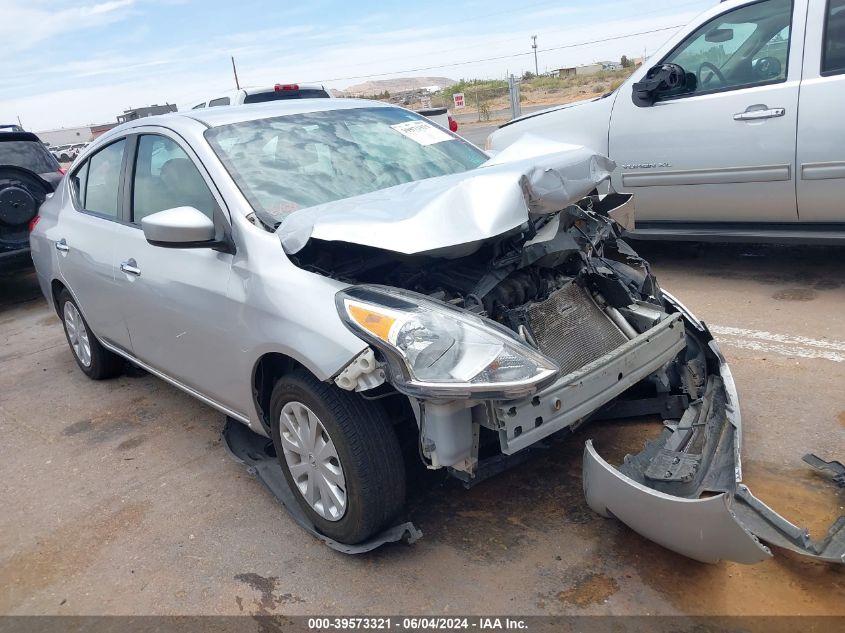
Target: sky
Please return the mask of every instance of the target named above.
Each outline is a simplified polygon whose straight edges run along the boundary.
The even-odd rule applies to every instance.
[[[642,35],[630,35],[684,24],[718,0],[523,0],[428,0],[421,2],[313,0],[294,2],[263,0],[65,0],[0,0],[0,14],[7,25],[0,40],[0,123],[15,123],[19,117],[25,128],[34,131],[112,121],[125,109],[158,103],[175,103],[181,110],[234,86],[230,57],[235,56],[241,86],[314,81],[338,89],[368,80],[406,76],[441,76],[456,79],[493,78],[535,69],[530,36],[537,34],[539,71],[641,54],[655,50],[673,34],[674,28]]]

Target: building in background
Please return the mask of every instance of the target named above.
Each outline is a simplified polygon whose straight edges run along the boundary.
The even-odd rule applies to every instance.
[[[123,123],[134,120],[151,116],[176,112],[178,107],[174,104],[167,104],[163,105],[155,105],[125,110],[122,115],[117,116],[118,123]]]
[[[97,138],[109,130],[117,126],[117,123],[105,123],[107,124],[91,125],[92,140]]]
[[[90,142],[94,137],[92,131],[92,126],[80,126],[82,127],[63,128],[36,132],[36,135],[40,138],[42,142],[50,146],[56,146],[67,145]]]

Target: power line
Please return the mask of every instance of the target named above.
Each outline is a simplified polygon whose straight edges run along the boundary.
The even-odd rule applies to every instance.
[[[534,52],[525,52],[443,64],[363,75],[310,80],[302,83],[322,83],[336,81],[366,79],[391,75],[423,71],[467,65],[484,62],[501,60],[532,55]],[[538,49],[538,52],[548,52],[572,48],[650,34],[679,28],[685,25],[675,25],[665,27],[582,42],[543,49]]]
[[[631,18],[638,18],[657,13],[662,13],[666,10],[661,8],[622,16],[614,16],[617,21],[625,20]],[[517,37],[497,38],[484,43],[490,46],[497,46],[507,43],[524,40],[524,34]],[[440,54],[478,48],[478,43],[431,51]],[[353,68],[372,65],[376,60],[369,60],[352,64],[332,64],[332,68]],[[701,4],[707,0],[690,0],[692,1],[672,5],[673,10]],[[392,59],[393,62],[418,59],[422,55],[428,55],[430,52],[419,52],[412,56],[408,56]],[[505,13],[522,12],[524,7],[518,9],[499,12],[485,15],[486,18]],[[541,33],[546,37],[557,37],[553,31]],[[334,42],[335,45],[353,44],[353,41]],[[537,3],[541,5],[549,4],[548,2]],[[556,5],[560,0],[556,0]],[[529,7],[533,5],[524,5]]]

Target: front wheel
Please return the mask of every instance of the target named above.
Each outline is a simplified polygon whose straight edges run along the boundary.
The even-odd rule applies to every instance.
[[[381,407],[354,394],[322,382],[306,371],[298,370],[277,381],[271,396],[272,435],[278,458],[285,476],[300,505],[320,532],[333,539],[346,544],[360,543],[384,528],[403,509],[405,494],[405,475],[403,459],[395,433]]]

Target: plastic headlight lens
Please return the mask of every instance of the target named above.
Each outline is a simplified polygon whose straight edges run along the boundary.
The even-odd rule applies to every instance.
[[[337,303],[341,318],[351,330],[386,353],[396,387],[415,395],[454,397],[475,395],[489,397],[516,397],[530,393],[541,383],[555,376],[560,371],[553,361],[514,338],[510,331],[470,313],[410,292],[379,286],[355,286],[337,294]]]

